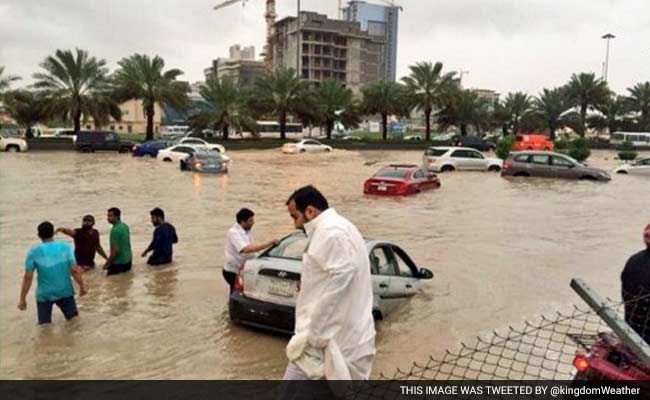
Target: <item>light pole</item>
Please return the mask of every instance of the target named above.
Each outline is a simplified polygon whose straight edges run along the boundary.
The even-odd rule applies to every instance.
[[[463,76],[470,73],[468,70],[464,70],[462,68],[459,72],[459,84],[462,85],[462,82]]]
[[[296,56],[297,54],[296,67],[296,73],[299,79],[302,77],[300,66],[301,62],[301,34],[300,30],[301,24],[301,1],[297,0],[297,31],[296,35],[297,41],[297,49]]]
[[[608,33],[604,35],[601,38],[606,40],[606,56],[604,70],[604,74],[603,78],[607,83],[608,77],[609,60],[610,44],[610,40],[615,38],[615,35],[611,34],[612,33]]]

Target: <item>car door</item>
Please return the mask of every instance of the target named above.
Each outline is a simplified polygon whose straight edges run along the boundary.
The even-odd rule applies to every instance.
[[[373,285],[373,293],[377,300],[377,308],[384,314],[390,311],[395,305],[395,301],[399,292],[396,285],[393,289],[394,280],[398,273],[397,268],[392,257],[392,252],[389,245],[385,244],[381,244],[374,247],[369,254],[371,266],[374,273],[372,277]]]
[[[531,176],[544,177],[554,177],[550,161],[550,155],[546,154],[531,154],[529,159],[528,166],[530,166],[529,172]]]
[[[103,150],[115,151],[119,151],[120,149],[120,139],[119,137],[116,133],[110,132],[103,135],[102,134],[104,142]]]
[[[392,286],[395,291],[402,291],[402,297],[405,298],[414,296],[417,292],[419,279],[418,277],[418,271],[417,267],[407,254],[402,249],[395,245],[391,245],[391,249],[397,268],[397,275],[394,279]]]
[[[321,146],[318,142],[311,140],[306,140],[304,143],[305,148],[307,152],[317,152],[321,151]]]
[[[173,150],[172,148],[171,157],[172,157],[174,161],[179,162],[178,161],[187,159],[190,155],[192,155],[195,151],[194,149],[188,146],[176,146]]]
[[[413,174],[413,179],[416,183],[417,187],[422,190],[429,189],[433,187],[433,181],[431,181],[422,169],[417,169]]]
[[[636,174],[650,176],[650,158],[640,160],[632,166],[633,167],[628,170],[628,172],[632,174]]]
[[[471,170],[472,168],[473,161],[470,155],[470,151],[463,149],[454,150],[450,156],[457,170]]]
[[[551,176],[558,178],[571,178],[573,174],[573,169],[575,168],[575,164],[570,160],[560,156],[551,156]]]
[[[471,165],[471,170],[487,170],[487,160],[481,152],[477,150],[468,150],[468,156],[470,157]]]

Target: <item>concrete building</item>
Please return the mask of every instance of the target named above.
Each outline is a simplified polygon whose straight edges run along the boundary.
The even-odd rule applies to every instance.
[[[398,40],[399,16],[400,7],[396,6],[388,6],[373,4],[363,1],[353,1],[349,1],[347,7],[342,9],[343,20],[360,23],[361,30],[366,31],[372,36],[377,36],[382,37],[385,42],[382,77],[384,80],[396,81]]]
[[[121,121],[115,121],[111,118],[108,124],[104,126],[95,126],[93,119],[90,117],[85,121],[82,120],[82,129],[107,129],[119,133],[142,133],[146,132],[146,116],[142,105],[142,101],[138,100],[130,100],[119,105],[122,115]],[[165,116],[163,110],[157,102],[154,108],[154,133],[159,132],[162,121]]]
[[[240,45],[234,45],[229,48],[229,54],[230,58],[218,58],[212,61],[212,66],[204,70],[204,74],[207,80],[216,75],[220,79],[226,77],[230,77],[243,86],[248,86],[254,84],[255,80],[266,72],[264,61],[257,61],[255,58],[255,48],[252,46],[245,47],[242,49]]]
[[[274,69],[285,68],[299,69],[301,78],[313,82],[318,82],[331,78],[340,80],[357,95],[362,87],[382,79],[384,68],[383,62],[384,38],[377,36],[373,36],[362,30],[359,23],[330,19],[325,15],[309,12],[302,12],[299,27],[297,17],[288,17],[276,22],[274,29],[273,47],[274,51],[273,62]]]
[[[473,92],[477,94],[479,98],[483,98],[489,100],[493,102],[499,99],[500,95],[499,93],[493,90],[487,89],[471,89]]]
[[[255,60],[255,46],[248,46],[243,48],[239,45],[234,45],[229,48],[230,60]]]

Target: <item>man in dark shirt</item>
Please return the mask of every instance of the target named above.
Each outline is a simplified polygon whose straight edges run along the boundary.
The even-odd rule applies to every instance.
[[[155,208],[150,213],[152,223],[155,228],[152,241],[148,248],[142,253],[142,257],[146,257],[148,253],[153,251],[153,254],[148,259],[147,263],[152,266],[168,264],[172,262],[173,250],[173,245],[179,241],[174,227],[165,221],[165,216],[163,210],[159,208]]]
[[[627,262],[621,276],[622,284],[622,296],[625,303],[625,317],[626,321],[646,342],[650,343],[650,224],[645,227],[643,236],[646,248],[631,257]]]
[[[62,233],[73,238],[75,247],[75,257],[80,268],[85,271],[92,269],[95,265],[94,259],[97,252],[106,260],[107,256],[101,245],[99,232],[94,228],[95,220],[92,215],[85,215],[82,220],[82,224],[81,228],[72,229],[66,228],[57,228],[55,233]]]

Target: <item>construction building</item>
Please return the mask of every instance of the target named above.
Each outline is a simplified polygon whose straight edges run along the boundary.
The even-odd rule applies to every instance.
[[[207,80],[216,75],[220,79],[228,77],[243,86],[248,86],[254,84],[255,80],[264,74],[266,70],[264,61],[257,61],[255,58],[255,49],[253,46],[245,47],[242,49],[240,45],[235,45],[230,47],[229,52],[230,58],[218,58],[213,61],[211,67],[205,69],[204,74]]]
[[[325,15],[312,12],[301,12],[299,25],[296,17],[287,17],[277,22],[274,27],[273,48],[273,68],[297,69],[304,80],[317,83],[332,78],[340,80],[356,94],[360,94],[361,88],[384,78],[384,52],[385,42],[384,37],[371,35],[361,29],[361,23],[330,19]]]

